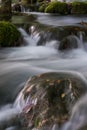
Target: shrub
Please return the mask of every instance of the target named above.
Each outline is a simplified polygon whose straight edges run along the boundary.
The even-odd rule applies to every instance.
[[[53,13],[66,14],[67,12],[67,4],[64,2],[50,2],[46,9],[45,10],[46,13]]]
[[[37,0],[38,3],[39,1],[39,3],[44,1],[42,0]]]
[[[44,12],[45,8],[44,4],[40,6],[38,11],[40,12]]]
[[[10,13],[7,7],[6,11],[3,7],[0,7],[0,20],[10,20],[12,13],[11,15],[11,11]]]
[[[1,47],[5,47],[9,46],[7,47],[12,46],[17,46],[21,43],[18,42],[20,37],[21,36],[19,32],[14,25],[8,22],[2,21],[0,21],[0,45]]]
[[[67,14],[67,4],[63,2],[60,2],[58,7],[60,15],[61,14]]]
[[[43,3],[45,2],[41,3],[39,8],[38,11],[41,12],[45,12],[45,10],[49,3],[45,3],[47,2]]]
[[[73,2],[72,5],[72,13],[75,14],[83,14],[87,13],[87,3],[85,2]]]

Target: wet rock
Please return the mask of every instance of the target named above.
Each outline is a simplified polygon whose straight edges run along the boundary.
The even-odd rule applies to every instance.
[[[79,38],[74,35],[69,35],[71,36],[66,37],[61,41],[58,49],[61,50],[67,50],[77,48],[79,47],[80,42]]]
[[[12,10],[15,11],[21,12],[21,6],[18,2],[17,4],[13,4],[12,6]]]
[[[51,72],[49,73],[45,73],[40,75],[34,76],[30,79],[29,80],[24,88],[21,93],[22,93],[22,97],[25,103],[25,105],[20,116],[21,121],[22,119],[22,124],[24,127],[28,127],[30,129],[37,128],[35,129],[42,130],[56,130],[57,128],[55,124],[57,124],[59,127],[69,119],[72,108],[72,107],[75,103],[81,96],[87,92],[87,83],[83,76],[77,73],[60,72],[56,73]]]

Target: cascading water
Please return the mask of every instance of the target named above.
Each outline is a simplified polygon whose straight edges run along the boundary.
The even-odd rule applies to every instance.
[[[77,32],[74,33],[76,34],[68,33],[64,29],[65,33],[60,33],[63,29],[62,27],[57,33],[54,29],[54,35],[51,31],[51,29],[47,31],[46,29],[44,32],[43,28],[41,31],[36,30],[34,26],[31,26],[29,29],[30,33],[28,35],[24,29],[20,28],[18,30],[20,31],[23,38],[23,41],[26,46],[22,46],[18,48],[14,47],[15,48],[9,48],[1,49],[0,52],[0,107],[0,126],[1,130],[10,130],[14,129],[15,130],[20,129],[16,126],[20,123],[17,119],[18,116],[21,112],[24,106],[26,105],[27,101],[25,101],[21,90],[23,87],[25,83],[28,78],[34,75],[39,74],[46,72],[71,72],[75,71],[75,73],[79,72],[83,75],[83,79],[87,78],[87,51],[85,47],[87,43],[86,44],[86,39],[84,42],[83,36],[83,32],[82,32],[77,29]],[[79,116],[80,117],[79,113],[77,112],[78,108],[80,111],[80,105],[79,101],[75,106],[78,106],[74,108],[73,108],[71,116],[68,122],[61,127],[61,130],[77,130],[77,128],[73,126],[74,122],[73,121],[75,120],[80,123],[82,122],[83,123],[86,118],[85,117],[86,114],[83,114],[80,119],[82,120],[77,121],[77,117]],[[77,43],[77,48],[71,48],[63,50],[59,50],[59,46],[62,42],[63,39],[64,43],[66,41],[73,44],[73,41],[75,41],[75,46]],[[52,130],[59,130],[57,126],[53,126]],[[84,105],[86,97],[83,98],[82,101],[84,100]],[[45,42],[43,44],[42,38]],[[41,44],[37,44],[41,42],[39,41],[42,41]],[[85,104],[84,107],[86,108]],[[82,112],[85,113],[87,112]]]
[[[36,45],[39,39],[39,33],[35,32],[37,31],[34,32],[34,30],[33,25],[30,30],[31,34],[30,36],[25,32],[27,31],[25,31],[21,28],[18,29],[21,33],[23,37],[24,41],[24,44],[34,46]]]
[[[80,39],[79,43],[79,47],[83,48],[83,35],[85,35],[85,33],[80,31],[79,31],[77,35],[79,36],[79,41]]]

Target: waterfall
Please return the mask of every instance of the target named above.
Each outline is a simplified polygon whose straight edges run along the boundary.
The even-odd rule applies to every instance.
[[[25,8],[21,5],[20,6],[21,8],[21,12],[25,12]]]
[[[77,36],[73,35],[72,39],[71,37],[71,42],[76,42],[74,41],[76,40],[78,47],[79,48],[83,49],[83,39],[81,31],[79,33],[79,39]],[[73,43],[73,44],[74,44],[75,43]]]
[[[15,101],[13,105],[15,109],[16,108],[20,111],[18,112],[22,112],[22,110],[26,103],[24,100],[24,96],[22,92],[22,90],[18,95],[18,96]]]
[[[77,35],[73,34],[69,35],[65,37],[60,41],[58,38],[54,40],[55,36],[51,36],[50,34],[52,33],[48,32],[50,33],[46,32],[48,33],[45,32],[45,33],[42,31],[38,31],[36,27],[35,26],[31,26],[29,29],[29,34],[22,28],[17,29],[20,31],[20,32],[23,38],[23,43],[28,46],[36,46],[38,45],[43,46],[52,47],[56,49],[60,48],[59,49],[59,50],[68,49],[76,49],[74,48],[84,49],[83,38],[83,34],[86,33],[81,31],[77,32]],[[52,35],[54,35],[53,33]]]
[[[73,47],[76,43],[78,47],[76,48],[82,48],[82,43],[78,37],[72,34],[73,35],[68,36],[68,38],[70,42],[70,43]]]
[[[79,31],[77,34],[79,38],[79,46],[80,48],[84,48],[83,43],[83,36],[85,33],[86,32]]]
[[[22,28],[18,28],[18,29],[20,32],[23,38],[24,42],[25,45],[34,46],[36,46],[39,39],[39,34],[35,32],[34,31],[32,27],[31,28],[31,35],[30,35],[23,29]],[[34,34],[35,33],[37,34]]]

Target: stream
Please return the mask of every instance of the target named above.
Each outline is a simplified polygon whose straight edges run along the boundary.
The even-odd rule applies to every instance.
[[[73,44],[73,40],[72,36],[75,39],[78,46],[78,48],[69,49],[64,51],[58,50],[59,45],[61,40],[60,39],[50,38],[49,33],[47,36],[45,32],[46,31],[39,32],[41,31],[36,30],[35,26],[31,25],[30,30],[31,34],[28,34],[22,27],[18,28],[19,32],[20,31],[23,38],[23,42],[26,43],[26,46],[16,47],[12,48],[0,48],[0,126],[1,130],[18,130],[20,129],[16,127],[16,120],[15,123],[10,121],[13,119],[19,114],[21,110],[19,104],[15,103],[16,99],[17,96],[24,86],[26,82],[31,76],[47,72],[61,72],[80,73],[83,78],[83,79],[87,80],[87,39],[83,37],[86,37],[86,33],[80,32],[76,36],[72,34],[68,35],[67,37],[71,35],[70,39]],[[80,27],[79,22],[83,21],[87,22],[87,17],[85,16],[56,16],[51,16],[47,14],[34,14],[37,15],[37,21],[48,26],[57,28],[65,26],[71,26],[71,25]],[[71,128],[71,122],[69,122],[60,129],[65,130],[77,130],[77,128],[73,127]],[[43,41],[40,45],[40,41],[42,41],[43,37],[44,35],[44,44]],[[85,102],[86,97],[85,97],[81,100]],[[87,120],[87,116],[83,119],[83,120]],[[70,120],[75,120],[73,116]],[[3,129],[3,124],[5,124],[5,126]],[[55,129],[51,129],[53,130],[57,130],[56,127]],[[54,34],[55,36],[56,32],[56,30]],[[85,105],[86,109],[87,105]],[[49,40],[48,38],[49,35]],[[77,105],[78,106],[79,102]],[[77,109],[79,108],[74,108]],[[41,38],[42,35],[42,39]]]

